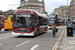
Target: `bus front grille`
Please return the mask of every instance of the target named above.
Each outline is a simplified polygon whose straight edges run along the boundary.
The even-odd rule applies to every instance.
[[[15,30],[18,32],[28,32],[30,30]]]

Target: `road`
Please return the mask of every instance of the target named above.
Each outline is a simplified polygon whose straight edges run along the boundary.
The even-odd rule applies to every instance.
[[[57,36],[55,37],[52,36],[52,32],[53,31],[49,30],[45,33],[43,33],[43,34],[36,37],[28,37],[22,36],[24,37],[14,36],[12,34],[12,32],[9,32],[5,33],[5,32],[1,34],[0,35],[0,50],[52,50],[52,49],[56,42],[59,37],[63,31],[64,29],[59,28],[59,32],[55,35]]]

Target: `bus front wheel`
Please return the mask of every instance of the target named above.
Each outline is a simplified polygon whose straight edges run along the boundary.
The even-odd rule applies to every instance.
[[[35,36],[39,35],[39,31],[37,31],[34,33],[34,37]]]

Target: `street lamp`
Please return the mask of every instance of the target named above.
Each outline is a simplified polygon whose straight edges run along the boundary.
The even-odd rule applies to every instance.
[[[25,0],[23,0],[24,8],[25,10]]]
[[[68,24],[68,0],[67,1],[67,26]]]

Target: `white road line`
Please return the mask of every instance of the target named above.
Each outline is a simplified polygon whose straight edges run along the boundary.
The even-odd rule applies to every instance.
[[[14,36],[8,36],[10,37],[0,38],[0,40],[12,37]]]
[[[31,41],[29,40],[27,41],[22,43],[14,47],[18,47]]]
[[[39,45],[36,45],[34,46],[29,50],[33,50],[36,49]]]
[[[2,45],[1,43],[0,45]]]
[[[74,45],[75,45],[75,43],[68,43]]]
[[[75,42],[75,41],[67,41],[70,42]]]

